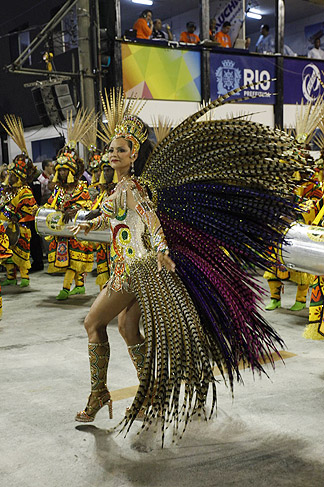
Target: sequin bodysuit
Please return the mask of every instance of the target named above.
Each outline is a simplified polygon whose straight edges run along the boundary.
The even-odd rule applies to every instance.
[[[129,292],[132,291],[130,267],[153,252],[163,252],[168,249],[165,237],[159,221],[152,207],[152,204],[143,189],[135,178],[122,180],[116,187],[116,198],[113,200],[107,198],[102,202],[101,207],[102,214],[92,221],[91,230],[102,230],[109,227],[111,232],[110,267],[110,278],[107,284],[108,290],[118,291],[125,290]],[[127,190],[131,190],[136,205],[134,210],[127,207]]]

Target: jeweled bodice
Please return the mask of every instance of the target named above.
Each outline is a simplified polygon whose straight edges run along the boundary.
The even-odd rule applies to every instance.
[[[112,195],[102,201],[100,208],[102,212],[100,216],[92,220],[91,229],[96,230],[102,229],[110,227],[112,237],[110,248],[110,270],[111,276],[107,287],[115,292],[124,289],[131,292],[131,274],[130,269],[133,263],[138,262],[145,258],[151,251],[160,252],[167,250],[167,245],[160,222],[153,209],[150,201],[144,191],[135,179],[124,179],[116,187],[115,199]],[[135,202],[135,209],[128,208],[127,203],[127,190],[130,190]]]
[[[145,242],[145,225],[139,215],[134,210],[126,209],[126,210],[119,208],[116,217],[110,220],[110,225],[112,238],[110,250],[111,287],[111,289],[118,291],[129,286],[130,267],[135,261],[135,259],[140,259],[145,257],[151,249]]]

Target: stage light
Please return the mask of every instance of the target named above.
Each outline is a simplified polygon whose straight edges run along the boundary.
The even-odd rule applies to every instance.
[[[259,9],[251,7],[250,9],[249,7],[249,12],[251,12],[257,14],[262,15],[262,13]]]
[[[248,11],[246,14],[246,16],[250,18],[259,20],[262,19],[262,15]]]
[[[132,2],[138,4],[147,5],[151,6],[153,3],[153,1],[151,0],[132,0]]]

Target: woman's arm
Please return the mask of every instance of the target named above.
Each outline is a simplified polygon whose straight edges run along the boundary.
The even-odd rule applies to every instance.
[[[175,271],[175,264],[169,256],[169,250],[165,236],[159,219],[154,210],[151,202],[141,187],[132,181],[128,184],[127,195],[127,207],[136,211],[144,223],[147,227],[152,238],[154,249],[157,253],[158,265],[159,272],[163,266],[168,270]]]
[[[100,207],[101,213],[98,217],[95,218],[90,221],[79,224],[72,228],[72,233],[76,236],[81,230],[85,232],[86,235],[89,231],[93,231],[104,230],[110,227],[110,219],[116,214],[115,207],[115,200],[110,199],[106,198],[102,203]]]

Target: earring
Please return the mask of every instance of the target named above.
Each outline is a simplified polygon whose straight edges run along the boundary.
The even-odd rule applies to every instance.
[[[130,170],[131,175],[134,175],[135,172],[134,167],[134,162],[132,162]]]

